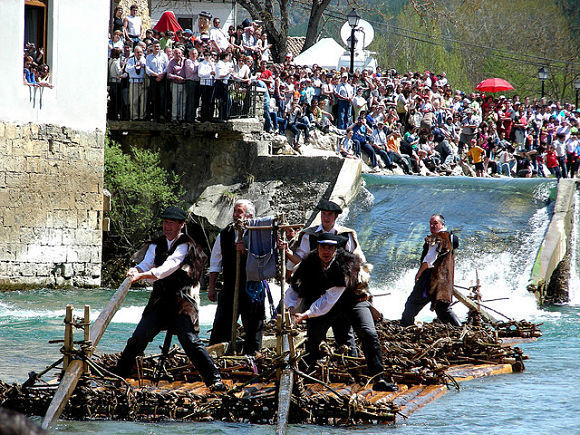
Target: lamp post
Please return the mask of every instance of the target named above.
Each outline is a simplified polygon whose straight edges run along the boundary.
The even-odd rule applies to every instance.
[[[350,74],[354,74],[354,62],[355,40],[355,30],[359,22],[361,17],[357,13],[354,7],[351,12],[347,15],[347,19],[349,24],[351,28],[350,45]]]
[[[541,94],[541,98],[545,97],[544,96],[544,83],[545,81],[548,77],[548,72],[545,67],[541,67],[538,71],[538,77],[542,82]]]
[[[575,109],[577,112],[578,108],[578,97],[580,86],[580,77],[574,81],[575,95]]]

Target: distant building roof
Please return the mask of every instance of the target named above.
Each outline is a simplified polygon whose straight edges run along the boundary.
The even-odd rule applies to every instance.
[[[287,40],[287,53],[292,55],[293,59],[294,58],[300,54],[305,41],[305,37],[288,37]]]

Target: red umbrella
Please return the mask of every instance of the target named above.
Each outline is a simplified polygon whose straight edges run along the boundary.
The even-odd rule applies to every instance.
[[[158,22],[155,26],[154,29],[158,31],[164,32],[168,30],[174,31],[174,32],[178,30],[182,30],[182,28],[178,22],[173,12],[167,11],[163,13]]]
[[[490,78],[480,82],[475,88],[476,89],[482,92],[490,92],[492,93],[506,91],[514,89],[512,85],[504,79],[498,78]]]

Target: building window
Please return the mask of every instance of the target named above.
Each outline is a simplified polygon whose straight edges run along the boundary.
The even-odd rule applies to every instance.
[[[48,65],[49,60],[48,55],[48,7],[49,0],[25,0],[24,19],[24,52],[25,81],[29,84],[38,84],[41,82],[47,86],[50,81],[49,76],[50,69]]]
[[[47,30],[48,0],[25,0],[25,43],[34,44],[39,49],[46,51],[47,41]]]
[[[193,25],[193,18],[191,17],[177,17],[177,20],[180,25],[184,30],[187,29],[192,29]]]

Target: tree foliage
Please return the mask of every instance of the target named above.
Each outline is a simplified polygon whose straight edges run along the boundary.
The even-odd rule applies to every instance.
[[[380,65],[402,71],[425,71],[446,72],[450,82],[454,87],[469,91],[481,80],[491,77],[501,77],[513,84],[516,93],[539,98],[540,83],[537,77],[537,70],[544,65],[551,74],[546,82],[546,94],[548,98],[571,101],[573,96],[573,82],[580,72],[580,36],[578,32],[579,13],[572,7],[570,0],[560,0],[556,2],[546,2],[542,0],[436,0],[409,0],[389,22],[373,23],[377,37],[370,48],[377,52]]]
[[[181,205],[181,198],[185,195],[178,176],[162,168],[158,153],[143,149],[131,148],[128,153],[124,153],[119,144],[108,139],[105,148],[105,163],[104,180],[105,188],[112,193],[112,208],[109,215],[111,220],[111,230],[107,239],[115,242],[108,248],[117,252],[111,254],[123,255],[132,252],[159,229],[159,216],[164,208],[170,205]]]

